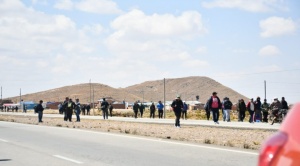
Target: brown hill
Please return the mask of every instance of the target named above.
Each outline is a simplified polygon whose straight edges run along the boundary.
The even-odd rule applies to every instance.
[[[41,99],[45,101],[63,101],[65,97],[79,98],[82,103],[90,103],[90,97],[96,101],[104,97],[110,97],[117,101],[122,101],[124,100],[130,102],[136,101],[138,100],[146,102],[164,100],[164,80],[156,80],[154,81],[149,81],[124,88],[118,88],[118,89],[105,85],[96,83],[88,84],[90,83],[73,85],[30,94],[23,95],[22,99],[26,101],[33,101],[37,102]],[[218,92],[218,95],[221,99],[226,96],[230,98],[234,103],[239,99],[242,98],[247,100],[248,98],[229,88],[219,83],[214,80],[207,77],[203,77],[193,76],[195,77],[190,77],[167,79],[165,81],[165,95],[167,101],[173,100],[179,94],[183,100],[196,100],[196,95],[199,95],[201,102],[205,102],[212,92],[214,91]],[[11,97],[12,101],[17,102],[19,99],[18,95],[17,97]]]

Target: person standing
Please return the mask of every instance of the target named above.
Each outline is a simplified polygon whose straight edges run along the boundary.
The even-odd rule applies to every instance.
[[[270,106],[267,102],[267,99],[264,99],[264,101],[262,105],[261,106],[262,111],[263,115],[263,117],[262,121],[268,123],[268,117]]]
[[[230,122],[230,114],[232,107],[232,103],[228,97],[225,97],[224,103],[224,107],[225,119],[227,122]]]
[[[239,122],[243,122],[244,118],[245,118],[246,106],[246,105],[243,99],[240,99],[237,106],[238,114],[238,120]]]
[[[69,122],[72,122],[72,117],[73,111],[75,108],[75,104],[72,100],[71,98],[70,98],[67,104],[66,113],[67,117],[66,121],[69,120]]]
[[[180,100],[180,96],[177,96],[176,100],[173,101],[171,105],[171,107],[172,107],[176,117],[175,120],[175,127],[180,128],[180,122],[181,114],[183,107],[183,103],[181,99]]]
[[[15,107],[16,112],[18,112],[18,106]],[[26,112],[25,111],[25,113],[26,113]]]
[[[140,108],[139,106],[140,114],[141,119],[143,117],[143,113],[145,109],[145,107],[142,102]]]
[[[64,121],[67,121],[67,111],[66,110],[68,105],[69,99],[70,98],[66,97],[65,100],[62,105],[62,108],[61,108],[64,115]]]
[[[286,115],[288,110],[289,109],[288,104],[285,99],[285,97],[282,97],[281,103],[282,107],[282,111],[284,115],[283,119]]]
[[[136,101],[133,106],[134,117],[137,118],[139,107],[139,105]]]
[[[156,109],[154,103],[152,103],[150,107],[150,119],[152,116],[153,120],[155,116],[155,111]]]
[[[114,108],[111,102],[109,105],[110,118],[111,117],[112,117],[113,108]]]
[[[159,116],[159,120],[161,118],[163,118],[163,110],[164,106],[160,100],[157,105],[158,112]]]
[[[184,101],[183,103],[182,115],[182,119],[188,120],[187,119],[187,112],[188,106]]]
[[[44,100],[40,100],[38,105],[37,105],[35,109],[36,109],[36,111],[38,114],[38,119],[39,123],[40,123],[44,122],[42,120],[43,115],[43,111],[44,109],[42,105],[43,101]]]
[[[76,122],[80,122],[80,120],[81,106],[79,100],[80,99],[76,99],[75,106],[76,121]]]
[[[209,98],[204,106],[204,110],[206,111],[206,115],[208,122],[210,118],[210,113],[211,111],[209,105],[210,100]]]
[[[88,103],[86,107],[87,115],[90,115],[90,110],[91,106],[90,108],[90,103]]]
[[[219,109],[223,108],[222,107],[221,101],[220,100],[218,96],[217,97],[217,92],[213,92],[212,95],[209,100],[209,104],[208,105],[210,111],[211,109],[213,116],[213,120],[215,124],[219,124],[218,119],[219,121]]]
[[[85,109],[86,111],[86,105],[84,103],[81,107],[82,114],[85,115],[86,114]]]
[[[253,98],[251,98],[249,102],[247,104],[247,109],[250,115],[249,122],[250,123],[254,123],[254,115],[255,111],[254,113],[255,106],[253,100]]]
[[[253,121],[257,122],[261,122],[262,121],[261,118],[262,117],[261,114],[261,104],[262,106],[260,99],[260,97],[257,97],[256,101],[254,102],[255,116],[255,120]]]
[[[108,119],[108,105],[109,105],[105,98],[103,98],[103,102],[101,103],[101,107],[103,118],[104,119]]]

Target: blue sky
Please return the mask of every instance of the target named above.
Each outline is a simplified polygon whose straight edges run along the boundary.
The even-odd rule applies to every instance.
[[[208,76],[250,98],[259,96],[264,97],[264,80],[267,80],[267,99],[285,96],[287,101],[291,103],[300,101],[300,38],[299,34],[300,16],[300,1],[294,0],[193,0],[189,1],[177,0],[155,0],[149,1],[125,0],[59,0],[55,1],[45,0],[0,0],[0,57],[1,75],[0,82],[3,92],[3,98],[19,95],[20,87],[23,94],[31,93],[89,81],[106,84],[116,88],[140,83],[145,81],[192,76]]]

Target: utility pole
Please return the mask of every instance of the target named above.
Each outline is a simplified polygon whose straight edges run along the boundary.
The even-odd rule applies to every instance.
[[[94,85],[93,87],[93,113],[94,117],[95,115],[94,106],[95,108],[94,99]]]
[[[166,112],[165,108],[166,106],[166,102],[165,89],[165,77],[164,80],[164,120],[166,117]]]
[[[264,86],[265,98],[263,99],[266,99],[266,81],[264,81]]]
[[[2,85],[1,87],[1,104],[2,102]]]

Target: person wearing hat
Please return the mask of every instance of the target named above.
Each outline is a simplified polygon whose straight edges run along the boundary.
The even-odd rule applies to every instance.
[[[103,119],[108,119],[108,105],[109,105],[105,98],[103,98],[103,100],[101,104],[101,108],[103,117]]]
[[[40,123],[44,122],[42,120],[43,115],[43,111],[44,109],[42,105],[43,101],[44,100],[40,100],[38,105],[37,105],[35,109],[36,109],[36,111],[38,114],[38,119],[39,123]]]
[[[171,107],[172,107],[176,117],[175,120],[175,127],[180,128],[180,124],[181,112],[183,108],[183,104],[182,99],[181,101],[179,94],[176,99],[172,102]]]
[[[208,100],[208,106],[207,104],[208,110],[211,110],[213,115],[213,120],[215,124],[219,124],[218,119],[219,121],[219,109],[223,108],[222,107],[222,104],[218,96],[217,97],[217,92],[213,92],[211,97]]]

